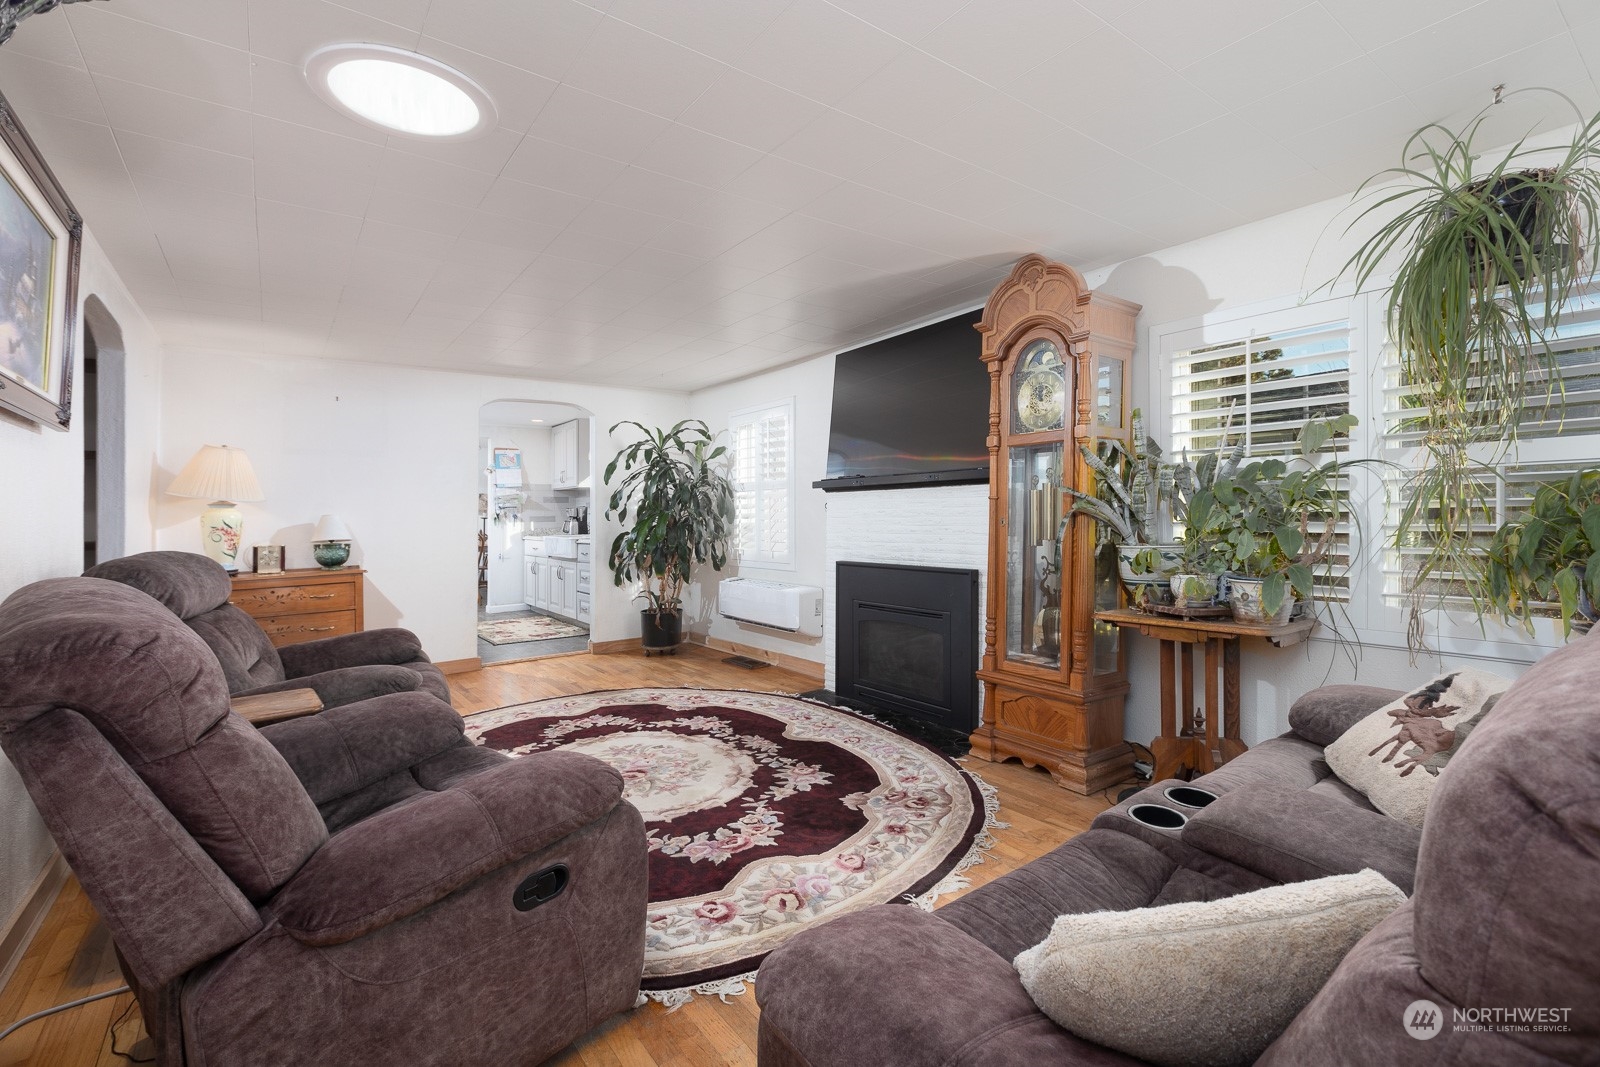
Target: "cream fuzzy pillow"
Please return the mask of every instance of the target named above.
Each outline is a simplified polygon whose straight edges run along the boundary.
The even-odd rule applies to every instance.
[[[1049,937],[1014,960],[1023,984],[1040,1009],[1060,1026],[1091,1041],[1167,1067],[1229,1067],[1254,1061],[1312,998],[1359,939],[1407,898],[1403,892],[1370,868],[1359,873],[1279,886],[1213,901],[1175,904],[1129,911],[1065,915],[1056,920]]]
[[[1468,667],[1445,675],[1357,722],[1325,749],[1324,758],[1332,771],[1345,783],[1365,795],[1375,808],[1391,817],[1421,828],[1436,780],[1453,754],[1513,680]]]

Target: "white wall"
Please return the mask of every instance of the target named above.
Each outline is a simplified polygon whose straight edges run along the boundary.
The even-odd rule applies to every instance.
[[[1089,286],[1142,304],[1132,387],[1133,404],[1148,408],[1166,397],[1164,385],[1151,381],[1150,328],[1220,310],[1287,298],[1306,298],[1330,280],[1349,256],[1351,242],[1342,233],[1350,218],[1344,198],[1310,206],[1085,274]],[[1297,648],[1277,649],[1256,641],[1243,646],[1241,733],[1252,744],[1286,730],[1288,707],[1299,695],[1326,682],[1350,682],[1405,689],[1426,680],[1445,664],[1439,657],[1420,657],[1414,666],[1404,649],[1368,646],[1353,666],[1333,640],[1322,638]],[[832,358],[815,360],[692,395],[691,411],[716,427],[726,427],[728,412],[795,393],[799,436],[799,522],[805,542],[828,528],[825,495],[808,487],[825,469]],[[1146,743],[1159,732],[1159,648],[1152,640],[1129,638],[1130,692],[1127,705],[1127,737]],[[791,638],[715,621],[711,633],[815,659],[824,651]],[[799,567],[782,577],[807,584],[830,585],[826,561],[803,550]],[[1469,663],[1510,676],[1522,672],[1524,661],[1452,654],[1448,663]],[[803,396],[819,397],[821,403],[805,403]]]
[[[414,630],[435,660],[467,659],[476,655],[476,539],[482,462],[478,452],[480,407],[491,400],[518,399],[574,404],[593,413],[600,428],[625,418],[666,425],[685,415],[685,395],[386,366],[288,358],[228,357],[221,373],[214,353],[169,351],[161,401],[169,413],[161,443],[156,489],[160,493],[197,448],[206,443],[239,445],[250,455],[267,499],[243,506],[246,542],[287,544],[289,567],[310,566],[309,527],[324,511],[341,515],[356,539],[352,559],[367,568],[366,627],[401,626]],[[638,636],[638,617],[626,590],[614,588],[607,575],[596,575],[593,632],[596,642]],[[199,551],[198,502],[162,496],[157,505],[157,541],[162,548]],[[620,445],[602,432],[596,453],[607,461]],[[596,544],[607,544],[616,531],[597,515]]]
[[[83,441],[81,420],[75,419],[69,432],[60,432],[0,413],[0,544],[5,546],[0,573],[0,598],[39,579],[79,574],[83,561]],[[80,278],[80,301],[97,294],[121,327],[127,364],[127,404],[123,414],[128,430],[126,480],[129,492],[125,536],[129,551],[145,550],[152,542],[148,493],[157,429],[162,350],[149,325],[91,235],[85,236]],[[53,843],[13,767],[0,756],[0,931],[11,917],[53,852]],[[82,381],[81,330],[74,358],[74,383]]]
[[[697,633],[821,663],[825,659],[823,639],[722,619],[715,614],[716,583],[721,577],[738,575],[823,587],[827,576],[826,541],[826,495],[811,484],[825,477],[832,396],[834,356],[826,355],[751,378],[695,392],[690,399],[689,414],[706,422],[713,432],[726,435],[731,413],[793,398],[795,407],[795,564],[792,569],[744,566],[734,559],[721,575],[703,566],[685,597],[686,626]]]

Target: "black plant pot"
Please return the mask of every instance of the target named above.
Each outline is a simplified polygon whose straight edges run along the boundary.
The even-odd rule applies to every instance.
[[[657,613],[650,609],[643,609],[641,613],[641,626],[642,646],[647,655],[657,652],[673,654],[681,639],[682,614],[681,609]]]
[[[1525,263],[1520,255],[1512,257],[1512,267],[1520,280],[1527,281],[1545,265],[1556,263],[1569,256],[1568,245],[1556,243],[1546,247],[1540,236],[1540,204],[1533,189],[1527,183],[1530,178],[1549,180],[1551,171],[1526,171],[1513,175],[1506,175],[1496,179],[1481,179],[1466,188],[1480,199],[1492,201],[1498,208],[1509,225],[1515,228],[1530,245],[1537,262],[1531,264]],[[1467,238],[1466,246],[1474,262],[1471,273],[1475,281],[1478,272],[1475,240]]]

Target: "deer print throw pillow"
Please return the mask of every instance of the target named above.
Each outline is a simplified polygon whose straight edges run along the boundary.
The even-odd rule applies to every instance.
[[[1444,675],[1356,723],[1325,749],[1324,758],[1338,778],[1362,793],[1382,813],[1421,828],[1434,784],[1448,761],[1511,683],[1509,679],[1467,667]]]

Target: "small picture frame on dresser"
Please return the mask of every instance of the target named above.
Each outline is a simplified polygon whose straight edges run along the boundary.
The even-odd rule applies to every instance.
[[[258,545],[253,547],[253,569],[256,574],[273,574],[284,573],[284,558],[285,546],[279,545]]]

